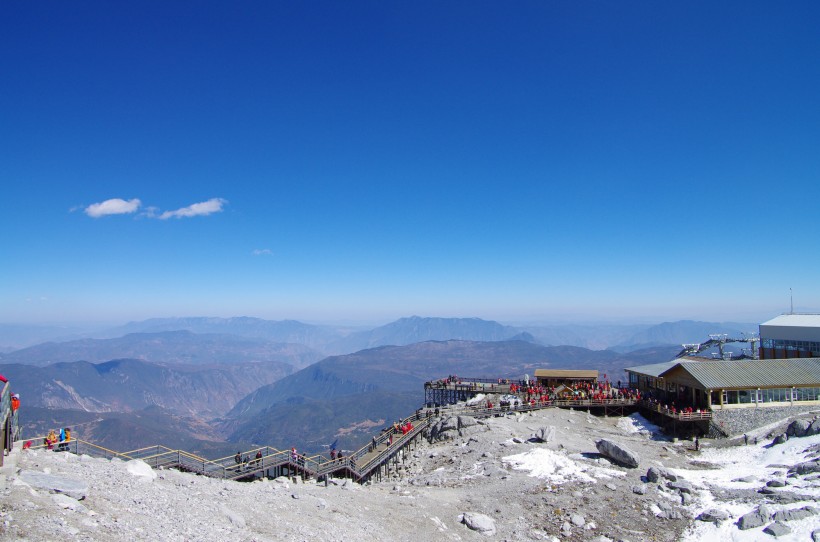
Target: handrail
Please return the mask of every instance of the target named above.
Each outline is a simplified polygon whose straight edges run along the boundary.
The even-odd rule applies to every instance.
[[[444,383],[452,384],[475,383],[487,384],[506,385],[514,384],[518,385],[527,383],[524,379],[486,378],[475,378],[455,377],[458,379],[454,382],[450,382],[449,378],[438,379],[425,382],[425,385]],[[529,381],[534,383],[534,379]]]
[[[699,412],[687,412],[673,411],[668,408],[664,408],[662,403],[644,400],[640,400],[640,405],[647,409],[671,418],[684,421],[699,420],[705,420],[712,419],[713,415],[712,411],[707,409],[703,409]]]

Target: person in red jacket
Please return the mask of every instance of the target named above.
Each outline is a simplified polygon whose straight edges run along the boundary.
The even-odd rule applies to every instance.
[[[12,394],[11,399],[11,403],[12,411],[16,411],[19,408],[20,404],[19,394]]]

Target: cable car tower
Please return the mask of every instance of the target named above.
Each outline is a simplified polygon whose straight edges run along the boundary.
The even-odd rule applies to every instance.
[[[682,344],[683,350],[675,357],[692,356],[714,347],[718,348],[719,353],[715,354],[716,359],[758,359],[759,355],[758,343],[760,342],[759,334],[755,332],[751,333],[742,332],[740,337],[731,337],[727,334],[709,334],[709,340],[701,343]],[[751,348],[742,350],[742,354],[736,357],[732,355],[735,353],[725,351],[725,345],[728,343],[751,343]]]

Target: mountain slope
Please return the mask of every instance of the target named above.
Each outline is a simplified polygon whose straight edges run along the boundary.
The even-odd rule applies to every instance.
[[[353,352],[380,346],[392,345],[399,346],[428,341],[464,340],[479,341],[497,341],[508,340],[522,332],[520,329],[477,318],[436,318],[411,316],[371,330],[354,333],[332,344],[331,348],[337,352]]]
[[[612,348],[613,350],[626,351],[658,345],[680,345],[688,343],[698,343],[706,341],[710,334],[727,334],[731,337],[740,338],[745,333],[755,333],[759,329],[757,324],[731,323],[718,323],[685,320],[673,322],[665,322],[648,328],[639,332]]]
[[[294,368],[281,362],[249,363],[215,366],[164,366],[139,360],[123,359],[97,364],[86,362],[59,363],[43,367],[35,367],[17,364],[0,364],[0,372],[10,379],[25,405],[62,409],[75,409],[93,412],[131,412],[151,406],[160,406],[178,415],[191,415],[203,420],[222,415],[240,399],[261,385],[268,384],[291,373]]]
[[[262,339],[269,341],[301,344],[317,350],[324,351],[324,346],[329,342],[337,339],[343,334],[335,328],[312,325],[293,320],[274,321],[250,317],[217,318],[213,317],[184,317],[182,318],[157,318],[134,322],[104,331],[100,336],[111,338],[133,333],[151,333],[184,330],[199,334],[217,334]]]
[[[201,421],[194,418],[176,415],[160,407],[155,406],[132,412],[90,412],[68,409],[47,409],[27,405],[20,413],[23,430],[23,439],[40,438],[50,430],[65,427],[71,428],[73,437],[91,442],[102,447],[123,452],[160,444],[170,449],[180,449],[210,458],[224,457],[235,453],[236,444],[225,442],[223,436]]]

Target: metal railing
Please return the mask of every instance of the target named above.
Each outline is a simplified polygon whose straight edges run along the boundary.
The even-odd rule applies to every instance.
[[[683,412],[666,407],[658,402],[644,400],[640,401],[640,406],[646,409],[660,414],[667,417],[682,421],[689,421],[710,420],[713,416],[711,410],[705,409],[701,409],[700,412]]]

